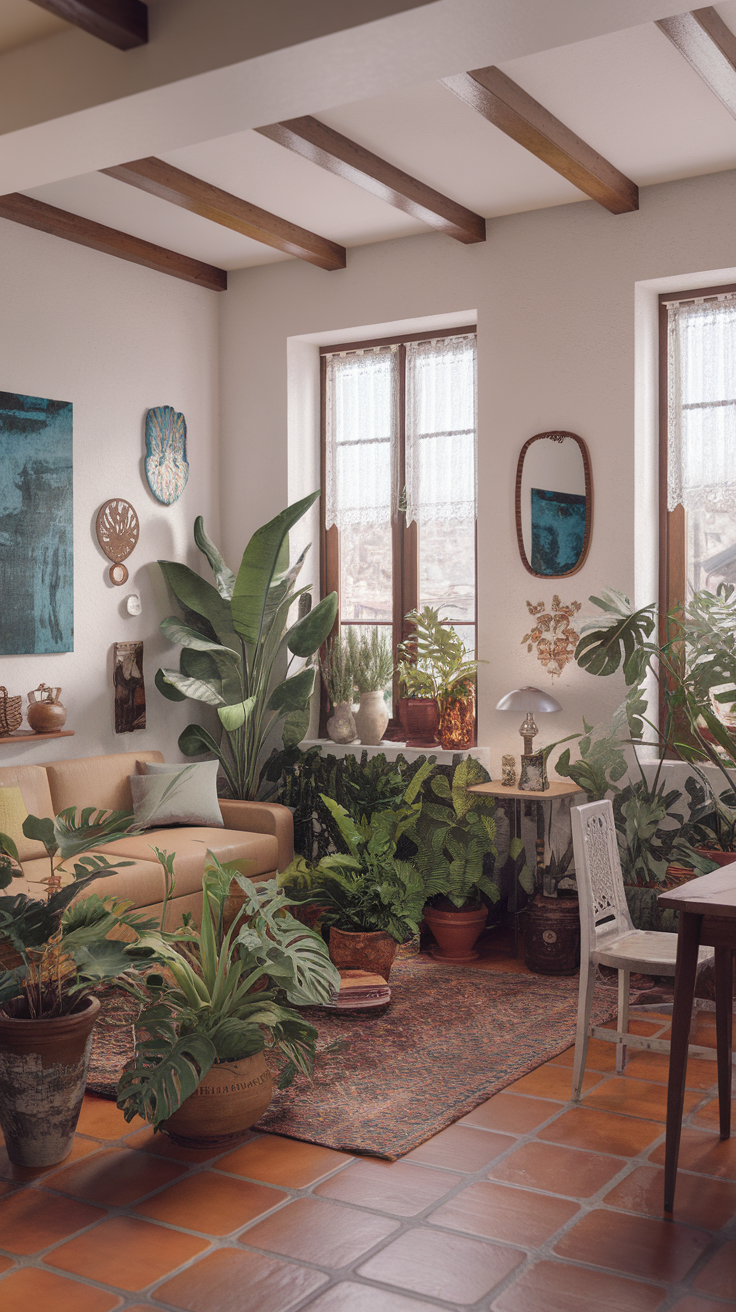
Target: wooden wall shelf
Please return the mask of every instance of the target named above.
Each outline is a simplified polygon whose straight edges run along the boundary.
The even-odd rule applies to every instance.
[[[46,740],[68,736],[74,736],[75,731],[69,730],[59,730],[51,732],[42,733],[38,733],[31,730],[20,730],[12,734],[6,735],[0,735],[0,745],[12,743],[27,743],[31,741],[37,741]]]

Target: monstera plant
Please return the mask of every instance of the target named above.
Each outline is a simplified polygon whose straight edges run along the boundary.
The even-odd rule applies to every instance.
[[[186,757],[212,752],[219,758],[232,798],[254,800],[259,783],[259,757],[269,732],[282,721],[284,745],[295,745],[306,733],[316,670],[309,662],[332,631],[337,612],[337,595],[333,592],[310,609],[310,585],[298,589],[295,584],[307,550],[290,567],[288,533],[318,498],[317,491],[281,512],[253,535],[245,550],[237,575],[230,570],[205,531],[201,516],[195,522],[193,539],[213,570],[214,586],[183,563],[159,560],[164,575],[182,610],[182,618],[168,617],[160,625],[168,640],[182,644],[179,670],[159,669],[155,682],[160,692],[171,700],[192,699],[216,708],[224,732],[219,742],[200,724],[190,724],[179,737],[179,748]],[[295,602],[299,602],[299,619],[289,625],[289,611]]]

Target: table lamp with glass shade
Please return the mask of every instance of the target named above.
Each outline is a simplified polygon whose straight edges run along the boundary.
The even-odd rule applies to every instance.
[[[524,791],[543,791],[549,789],[544,753],[533,751],[533,739],[539,730],[533,717],[537,713],[546,713],[559,712],[562,708],[558,701],[548,693],[533,686],[528,686],[509,692],[497,704],[496,709],[503,711],[520,711],[526,714],[519,731],[524,741],[524,749],[521,759],[521,769],[518,788]]]

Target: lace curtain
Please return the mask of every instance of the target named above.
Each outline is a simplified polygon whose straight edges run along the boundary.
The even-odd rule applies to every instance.
[[[475,520],[477,512],[476,431],[477,354],[475,335],[406,344],[406,523]]]
[[[392,489],[396,481],[398,416],[397,346],[326,356],[326,461],[325,522],[328,529],[335,524],[340,530],[351,524],[390,524],[392,512]]]
[[[736,295],[723,295],[716,300],[668,304],[668,510],[681,504],[686,510],[703,509],[736,513]]]

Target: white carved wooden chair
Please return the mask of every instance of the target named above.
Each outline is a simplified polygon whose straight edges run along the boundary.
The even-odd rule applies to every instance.
[[[616,1042],[616,1071],[624,1071],[628,1047],[669,1053],[669,1040],[629,1033],[630,972],[670,976],[675,974],[677,934],[635,929],[626,902],[611,800],[603,800],[570,809],[581,924],[581,962],[578,1013],[573,1073],[572,1100],[579,1101],[581,1094],[589,1037]],[[616,1030],[591,1025],[590,1020],[597,965],[605,965],[618,970],[618,1014]],[[715,1059],[716,1049],[690,1045],[689,1055]],[[713,949],[700,948],[699,969],[713,961]]]

